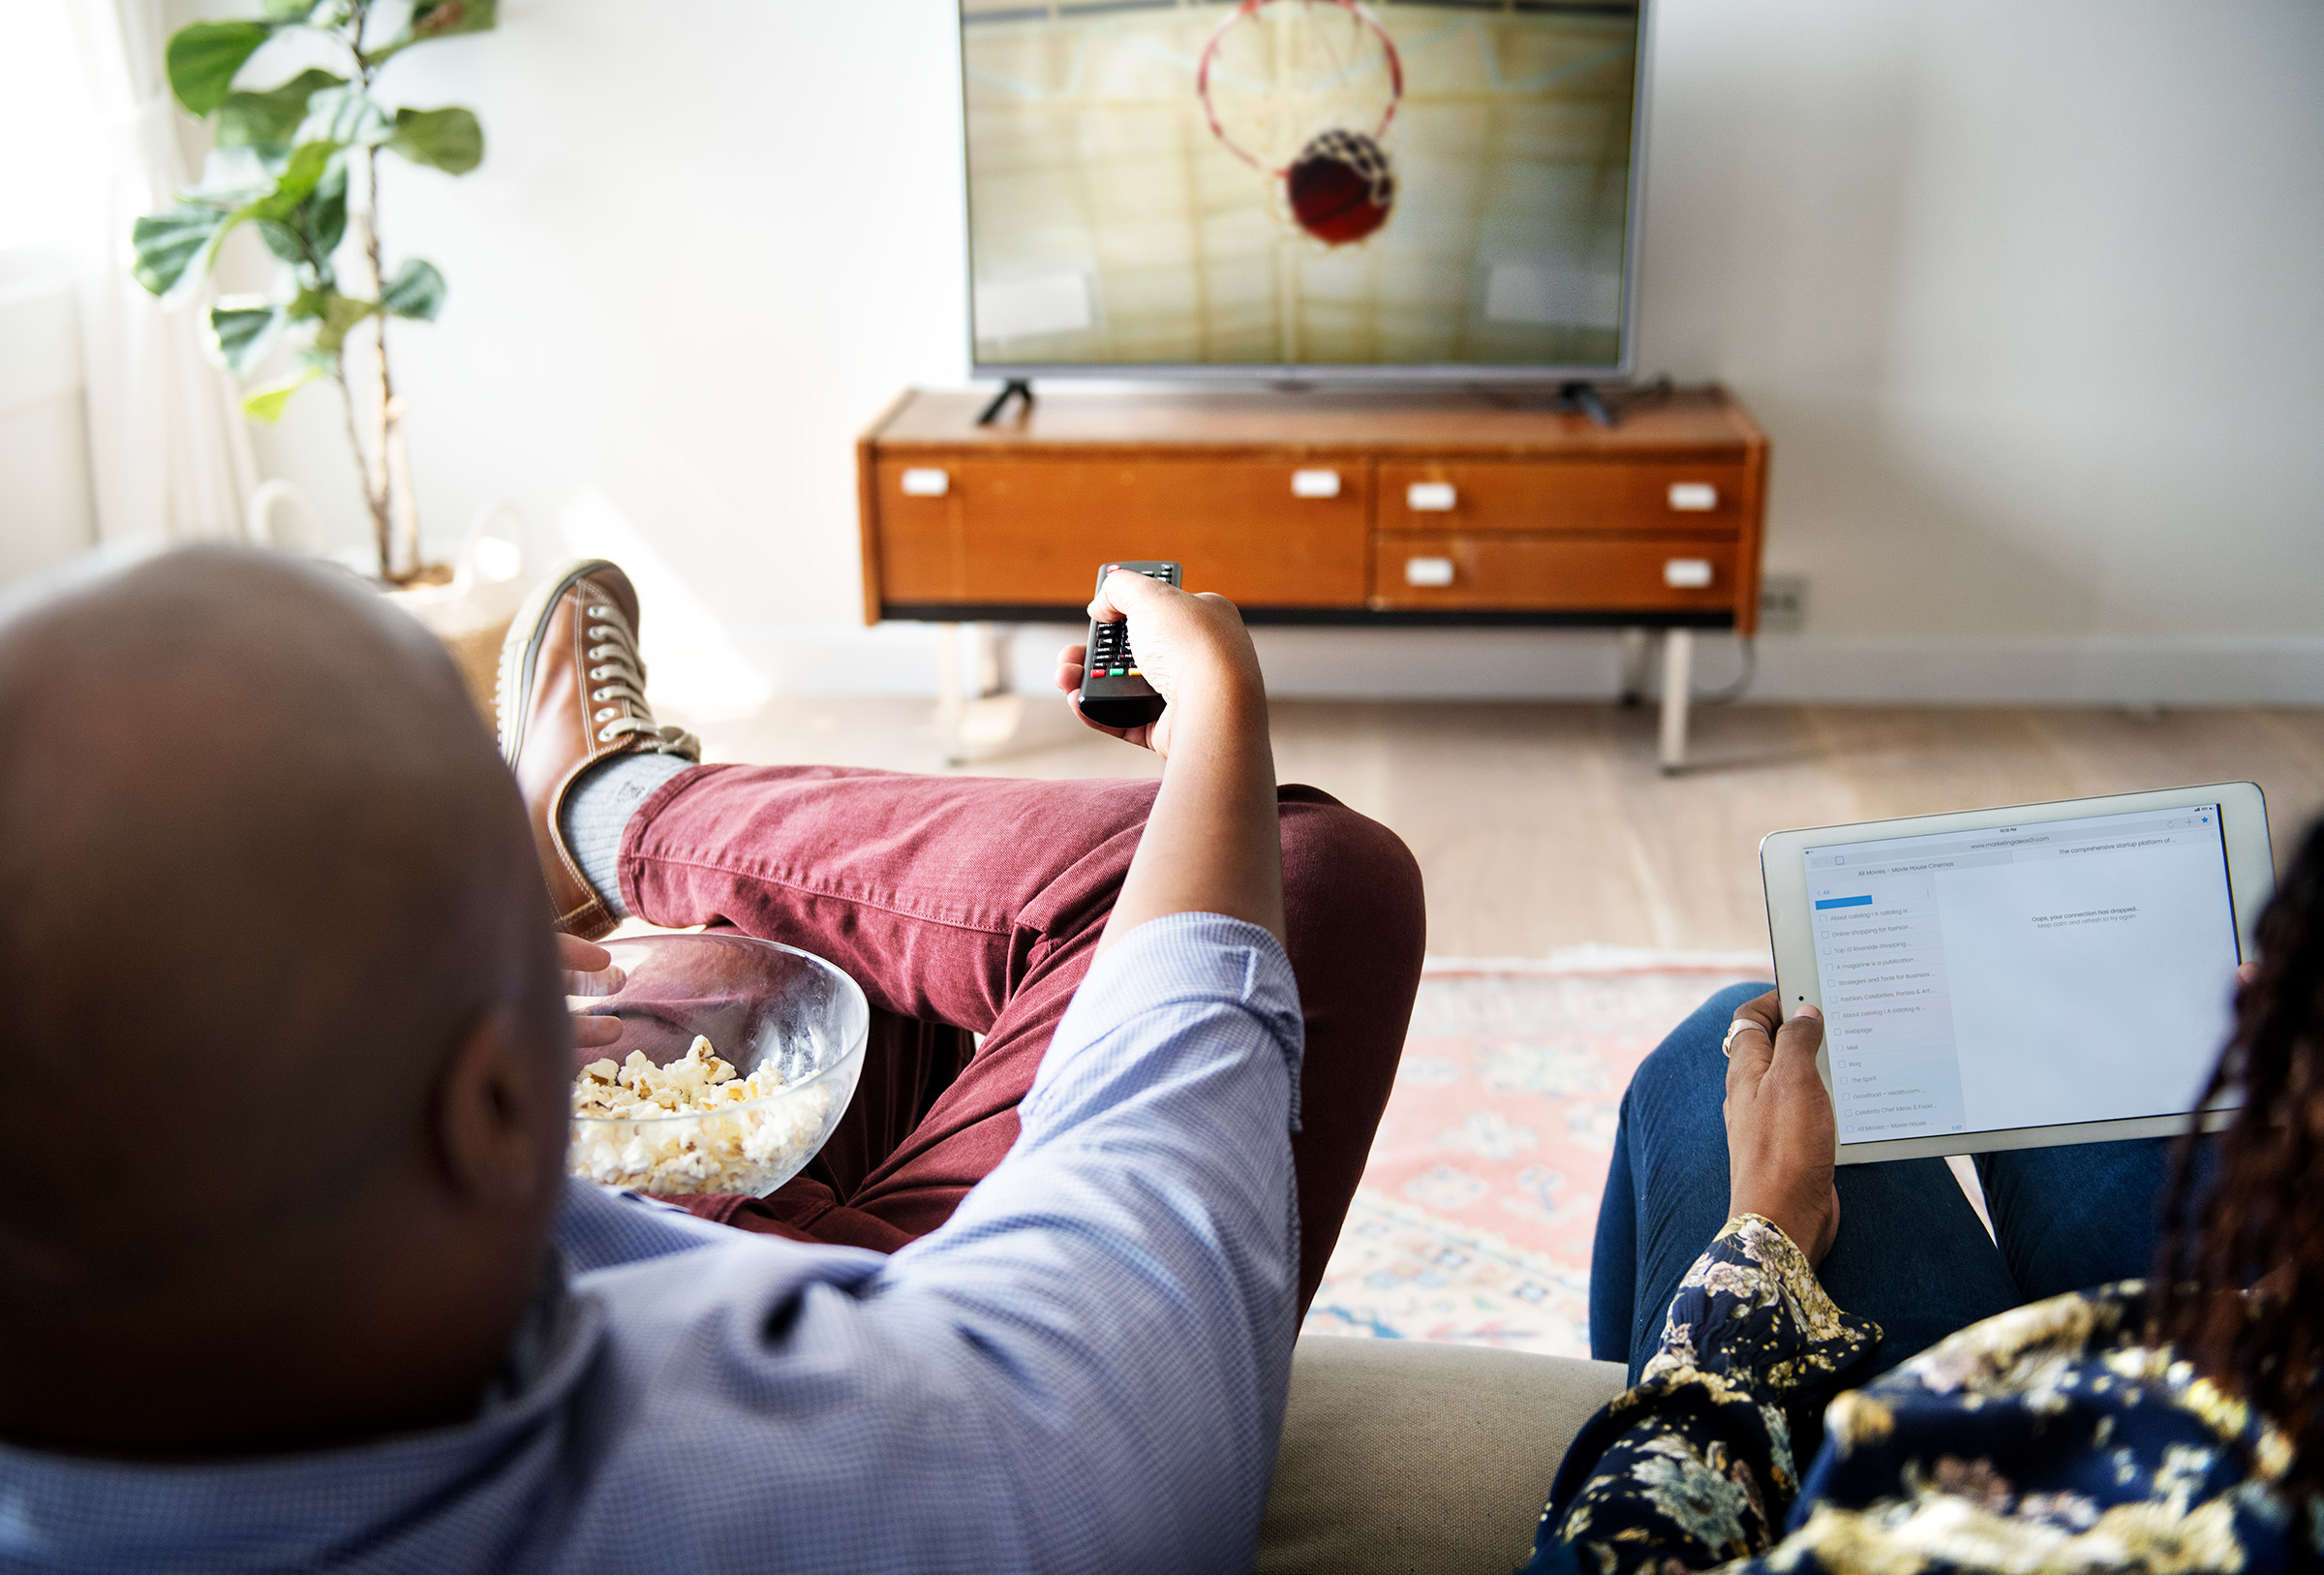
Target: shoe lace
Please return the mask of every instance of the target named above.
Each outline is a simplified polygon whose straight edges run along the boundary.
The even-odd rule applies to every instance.
[[[617,606],[607,602],[590,601],[585,611],[590,712],[597,743],[610,743],[627,734],[640,735],[640,748],[699,758],[699,743],[694,735],[674,725],[657,725],[645,695],[646,666],[638,652],[635,633]]]

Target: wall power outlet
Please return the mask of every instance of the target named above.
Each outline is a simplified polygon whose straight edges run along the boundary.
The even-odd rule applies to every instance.
[[[1803,575],[1770,574],[1762,578],[1759,594],[1758,632],[1765,633],[1798,633],[1804,626],[1808,588],[1807,578]]]

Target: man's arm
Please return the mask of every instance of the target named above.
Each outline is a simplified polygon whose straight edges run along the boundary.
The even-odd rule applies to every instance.
[[[1154,810],[1100,948],[1020,1106],[1018,1140],[941,1227],[890,1257],[750,1238],[719,1251],[607,1269],[583,1282],[610,1308],[607,1412],[630,1411],[613,1494],[584,1494],[575,1541],[618,1565],[630,1506],[672,1486],[718,1481],[717,1509],[683,1551],[715,1568],[735,1549],[779,1547],[785,1568],[1197,1569],[1249,1567],[1279,1434],[1297,1320],[1298,1220],[1289,1143],[1304,1029],[1284,949],[1276,808],[1257,664],[1232,606],[1116,576],[1143,664],[1170,702],[1147,737],[1168,762]]]
[[[1126,570],[1108,574],[1088,609],[1099,623],[1126,618],[1144,675],[1167,703],[1155,723],[1128,733],[1102,728],[1156,750],[1166,760],[1163,782],[1100,946],[1101,952],[1143,922],[1174,912],[1217,912],[1257,924],[1281,941],[1284,935],[1278,818],[1263,680],[1247,632],[1232,602],[1212,594],[1193,595]],[[1080,686],[1086,652],[1073,646],[1062,653],[1057,682],[1069,692]]]
[[[872,1310],[905,1346],[981,1390],[988,1492],[1017,1497],[1039,1537],[1010,1560],[1070,1568],[1124,1561],[1172,1569],[1247,1564],[1271,1471],[1296,1332],[1297,1215],[1288,1150],[1304,1027],[1284,951],[1279,823],[1263,682],[1251,642],[1232,602],[1117,571],[1101,586],[1091,615],[1129,618],[1142,668],[1167,705],[1141,739],[1165,757],[1163,780],[1097,953],[1020,1109],[1020,1141],[939,1231],[897,1254]]]

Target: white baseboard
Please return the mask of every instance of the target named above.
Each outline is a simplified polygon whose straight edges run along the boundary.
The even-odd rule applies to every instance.
[[[1909,704],[2324,705],[2324,636],[2227,636],[1842,635],[1788,634],[1761,636],[1752,700]],[[1287,697],[1441,699],[1605,699],[1618,684],[1617,637],[1609,632],[1429,629],[1364,630],[1264,627],[1254,632],[1272,694]],[[763,662],[774,684],[790,693],[933,695],[937,684],[938,633],[933,626],[884,625],[874,629],[829,628],[734,632],[735,644]],[[1081,637],[1080,628],[1020,625],[1012,639],[1010,666],[1019,689],[1046,688],[1057,646]],[[1695,683],[1703,690],[1726,685],[1738,670],[1738,651],[1731,635],[1698,634]]]

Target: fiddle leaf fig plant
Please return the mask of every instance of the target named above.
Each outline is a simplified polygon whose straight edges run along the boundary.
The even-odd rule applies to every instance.
[[[441,271],[417,257],[387,268],[378,225],[381,153],[457,176],[477,168],[485,152],[481,126],[470,108],[390,106],[376,91],[381,71],[404,50],[432,41],[494,28],[498,0],[265,0],[259,19],[194,22],[168,39],[165,65],[172,93],[188,111],[209,120],[216,135],[201,179],[163,212],[135,221],[133,276],[166,302],[191,298],[204,287],[226,236],[249,224],[282,268],[268,295],[221,298],[207,313],[212,347],[222,364],[247,377],[281,346],[290,351],[290,372],[246,392],[242,408],[257,420],[277,420],[292,395],[312,381],[338,382],[384,582],[407,584],[423,575],[401,419],[387,351],[387,320],[433,321],[447,290]],[[236,80],[259,49],[288,33],[319,38],[335,69],[310,65],[272,87],[236,89]],[[359,412],[348,351],[358,330],[369,336]]]

